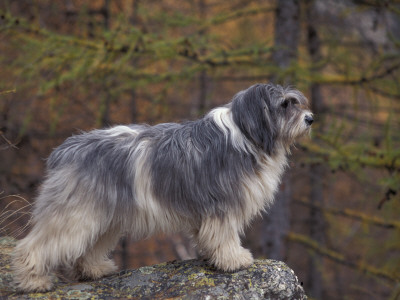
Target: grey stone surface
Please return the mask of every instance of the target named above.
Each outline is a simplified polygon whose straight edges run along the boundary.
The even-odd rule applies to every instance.
[[[119,273],[96,281],[76,282],[67,282],[57,281],[53,291],[46,293],[18,294],[13,287],[10,262],[12,250],[15,244],[15,240],[8,238],[0,238],[0,298],[15,299],[119,299],[222,299],[306,299],[304,291],[293,271],[287,265],[282,262],[271,260],[256,260],[254,264],[246,269],[231,273],[221,272],[211,267],[201,260],[174,261],[137,269],[124,271]]]

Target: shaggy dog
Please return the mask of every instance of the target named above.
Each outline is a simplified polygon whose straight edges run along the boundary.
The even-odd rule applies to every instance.
[[[250,220],[271,204],[287,162],[286,156],[295,139],[308,133],[313,120],[312,114],[307,108],[307,99],[297,90],[270,84],[257,84],[235,95],[230,103],[211,111],[201,119],[178,124],[169,123],[152,126],[144,125],[118,126],[102,130],[95,130],[68,138],[65,142],[53,151],[47,162],[47,175],[34,205],[32,230],[16,247],[13,259],[14,278],[21,291],[46,291],[52,288],[52,273],[59,268],[66,270],[78,279],[95,279],[114,272],[117,268],[108,255],[123,234],[130,234],[135,240],[142,239],[161,231],[166,232],[184,231],[191,237],[201,255],[217,268],[224,271],[233,271],[250,266],[253,261],[251,253],[241,246],[240,235]]]

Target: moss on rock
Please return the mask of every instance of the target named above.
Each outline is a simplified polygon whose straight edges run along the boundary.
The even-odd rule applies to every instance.
[[[174,261],[132,270],[123,271],[116,274],[96,281],[76,282],[69,282],[57,281],[53,291],[45,293],[17,294],[12,284],[12,279],[10,262],[12,250],[15,245],[15,240],[8,238],[0,238],[0,295],[9,299],[103,299],[119,298],[128,299],[255,299],[306,299],[305,293],[293,271],[282,262],[271,260],[256,260],[252,266],[246,269],[231,273],[221,272],[210,266],[203,260]]]

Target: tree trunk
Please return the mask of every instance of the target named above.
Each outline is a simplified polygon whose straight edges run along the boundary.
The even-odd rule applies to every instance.
[[[278,0],[277,4],[275,26],[275,49],[272,57],[275,64],[281,69],[280,74],[276,74],[271,80],[278,83],[285,84],[290,84],[293,80],[293,76],[288,76],[285,71],[293,61],[297,60],[297,50],[299,37],[300,21],[300,6],[299,1],[293,0]],[[263,223],[265,229],[263,238],[261,239],[263,252],[270,258],[281,260],[286,256],[284,241],[286,235],[290,227],[290,212],[289,208],[292,196],[291,187],[290,173],[287,171],[283,178],[280,190],[276,196],[275,204],[263,219]]]
[[[309,174],[310,186],[310,195],[309,199],[312,205],[311,205],[309,214],[310,234],[311,239],[315,241],[320,245],[324,245],[325,227],[324,217],[321,210],[315,207],[322,207],[323,203],[323,179],[325,171],[322,165],[311,165]],[[321,59],[320,41],[315,22],[316,18],[315,5],[315,1],[311,0],[306,0],[307,34],[307,45],[312,64],[312,72],[316,72],[320,71],[316,65]],[[318,254],[314,253],[310,258],[309,267],[308,289],[312,297],[316,299],[322,299],[323,293],[322,259]],[[323,99],[321,91],[321,85],[313,83],[310,88],[310,92],[311,108],[313,112],[318,120],[318,129],[321,133],[323,129],[322,117],[320,117],[323,112]]]
[[[282,260],[286,257],[285,244],[285,237],[290,228],[290,213],[289,206],[292,193],[291,186],[290,173],[287,173],[275,198],[275,203],[263,218],[263,235],[261,239],[263,252],[270,259]]]
[[[191,113],[192,117],[197,117],[204,114],[206,110],[206,105],[208,85],[208,76],[206,70],[202,70],[198,77],[199,91],[198,96],[194,100],[192,104]],[[199,17],[201,20],[205,20],[207,13],[207,9],[206,0],[199,0],[196,6],[197,6]],[[201,55],[205,55],[205,50],[206,49],[202,48],[199,50]],[[206,35],[206,30],[202,30],[199,35]]]
[[[272,56],[274,64],[280,68],[281,75],[277,74],[271,79],[277,83],[286,84],[292,84],[294,79],[292,75],[286,73],[285,70],[289,67],[292,62],[297,60],[298,50],[298,45],[300,30],[300,5],[299,0],[278,0],[275,17],[274,41],[275,49]]]
[[[110,113],[110,108],[111,96],[107,88],[107,86],[104,92],[105,92],[105,97],[102,104],[103,106],[101,112],[100,122],[101,127],[111,126]],[[105,0],[104,3],[103,7],[101,11],[103,12],[103,25],[106,32],[110,29],[110,2],[109,0]]]
[[[131,95],[130,109],[131,121],[133,123],[137,123],[138,121],[138,111],[136,97],[136,91],[132,88]],[[133,8],[132,14],[130,19],[130,23],[131,23],[133,27],[137,27],[139,23],[138,18],[138,12],[139,0],[134,0],[132,4]],[[137,63],[136,59],[132,59],[132,66],[134,67]]]

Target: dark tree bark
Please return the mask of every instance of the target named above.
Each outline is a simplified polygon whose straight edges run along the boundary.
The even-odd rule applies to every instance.
[[[133,123],[137,123],[138,121],[138,111],[136,97],[136,91],[132,88],[131,95],[130,109],[131,121]],[[130,19],[130,23],[131,23],[133,27],[137,27],[139,24],[138,16],[138,12],[139,0],[133,0],[133,11]],[[132,60],[132,64],[134,67],[137,63],[136,60]]]
[[[315,207],[322,207],[324,201],[323,190],[323,180],[325,171],[323,165],[311,165],[309,174],[310,186],[310,195],[309,199],[311,203],[309,214],[310,237],[320,245],[324,245],[325,238],[325,226],[324,217],[321,210]],[[321,71],[316,67],[321,58],[321,44],[317,29],[316,21],[315,0],[305,0],[306,5],[307,29],[307,46],[313,67],[311,72],[316,72]],[[313,298],[318,299],[322,299],[323,295],[322,266],[322,258],[316,253],[310,256],[309,265],[308,291]],[[323,119],[320,117],[323,112],[323,98],[320,84],[313,83],[310,87],[310,92],[311,108],[313,112],[318,120],[318,129],[321,133],[323,129]]]
[[[102,127],[110,126],[111,125],[110,114],[110,108],[111,96],[107,89],[103,92],[105,92],[105,97],[103,105],[103,108],[101,112],[100,122]],[[110,28],[110,2],[109,0],[105,0],[104,3],[103,7],[101,10],[103,13],[103,25],[105,30],[108,31]]]
[[[292,62],[297,60],[298,50],[298,45],[300,33],[300,0],[278,0],[275,16],[275,32],[274,43],[275,49],[272,57],[274,64],[278,66],[283,71],[289,67]],[[275,76],[272,80],[282,84],[291,84],[293,80],[293,77],[283,72],[284,76]]]
[[[192,105],[191,112],[192,117],[196,117],[205,113],[207,109],[207,103],[208,83],[209,79],[206,70],[202,70],[198,77],[198,88],[199,92],[197,98],[193,101]],[[196,3],[198,14],[200,19],[204,20],[207,15],[207,7],[206,0],[200,0]],[[200,55],[204,55],[206,49],[200,49]],[[199,35],[206,35],[206,30],[202,30]]]
[[[281,70],[280,74],[286,74],[285,70],[289,67],[291,63],[297,59],[297,53],[300,25],[300,3],[296,0],[278,0],[277,4],[275,26],[275,49],[273,55],[273,61]],[[282,260],[286,255],[284,240],[287,233],[290,227],[290,212],[289,208],[292,195],[291,188],[290,172],[286,172],[282,181],[280,190],[276,196],[275,203],[263,220],[265,229],[262,241],[262,248],[264,253],[270,258]],[[271,80],[274,82],[284,84],[290,84],[293,80],[292,76],[280,76],[277,74]]]
[[[269,259],[283,260],[286,256],[285,237],[290,228],[290,214],[289,205],[292,193],[291,186],[290,173],[287,173],[282,182],[280,189],[275,198],[275,202],[267,214],[263,219],[263,235],[261,239],[263,252]]]

